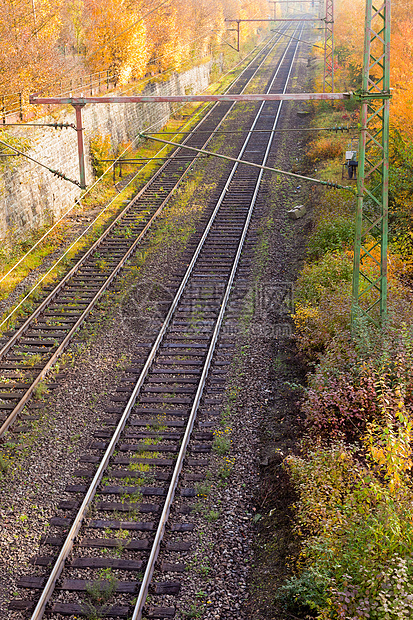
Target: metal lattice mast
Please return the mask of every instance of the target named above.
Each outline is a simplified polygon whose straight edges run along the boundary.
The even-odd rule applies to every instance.
[[[334,0],[325,0],[325,33],[324,56],[323,92],[334,92]]]
[[[365,315],[377,325],[384,322],[387,314],[387,272],[389,137],[390,77],[390,0],[366,0],[366,17],[362,88],[358,95],[362,103],[360,122],[359,156],[357,190],[358,198],[357,203],[355,249],[354,254],[352,322],[353,328],[356,315]]]

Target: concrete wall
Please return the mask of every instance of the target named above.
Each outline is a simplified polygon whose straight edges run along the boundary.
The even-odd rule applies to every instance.
[[[0,240],[9,237],[21,237],[29,231],[55,219],[67,210],[80,195],[80,190],[74,185],[55,176],[47,170],[23,158],[9,158],[7,164],[0,165]],[[150,127],[162,127],[171,112],[171,103],[157,104],[103,104],[89,105],[83,108],[83,122],[85,138],[85,152],[89,153],[90,138],[97,132],[103,135],[110,134],[113,146],[132,140],[138,131]],[[8,132],[19,137],[30,138],[32,147],[26,154],[54,169],[60,171],[70,178],[79,180],[76,132],[72,129],[22,129],[17,128]],[[208,86],[211,64],[209,63],[178,74],[173,75],[168,81],[149,83],[141,93],[149,95],[175,95],[201,92]],[[75,122],[74,110],[70,106],[58,114],[58,122]],[[86,156],[86,172],[88,185],[94,180],[89,156]]]

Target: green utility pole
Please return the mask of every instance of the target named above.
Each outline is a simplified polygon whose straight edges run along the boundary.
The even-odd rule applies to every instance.
[[[366,17],[362,89],[356,94],[362,103],[360,121],[359,158],[357,177],[357,202],[352,299],[352,328],[358,315],[367,317],[377,325],[383,325],[387,314],[387,274],[389,139],[390,73],[390,0],[366,0]]]
[[[324,63],[323,86],[323,92],[334,92],[334,0],[325,0],[325,29],[324,52]]]

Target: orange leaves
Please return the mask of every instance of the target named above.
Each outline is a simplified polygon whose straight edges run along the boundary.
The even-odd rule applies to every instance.
[[[225,17],[248,18],[267,15],[267,6],[265,0],[255,0],[244,7],[240,0],[173,0],[151,13],[154,7],[150,0],[133,1],[121,0],[84,0],[87,23],[86,34],[87,60],[93,69],[104,69],[109,66],[118,72],[122,83],[134,78],[139,78],[146,74],[154,74],[182,69],[188,62],[201,61],[210,55],[212,46],[220,46],[228,36],[227,31],[229,26],[225,21]],[[257,24],[242,24],[242,41],[257,30]]]
[[[143,7],[128,4],[125,0],[116,3],[112,0],[86,0],[85,7],[88,18],[88,25],[86,29],[86,40],[88,52],[88,61],[91,67],[96,70],[109,67],[118,74],[120,83],[125,83],[133,76],[138,78],[145,74],[147,64],[149,57],[146,28],[145,24],[141,20]]]
[[[185,55],[185,40],[188,33],[188,29],[184,19],[179,20],[177,7],[172,8],[168,5],[160,16],[156,16],[152,21],[150,29],[150,37],[151,55],[149,63],[149,70],[157,72],[168,68],[172,70],[178,70]],[[178,25],[181,20],[181,26]]]
[[[33,4],[27,0],[0,0],[0,36],[2,43],[0,51],[0,87],[3,92],[16,92],[34,84],[39,85],[49,72],[54,69],[59,61],[56,47],[61,23],[60,14],[60,2],[52,3],[47,0],[37,0]]]
[[[406,136],[411,140],[413,139],[413,18],[406,18],[403,22],[399,23],[392,34],[392,86],[394,87],[392,104],[391,109],[393,122],[402,132]]]
[[[226,39],[233,40],[234,34],[227,31],[232,27],[224,20],[228,17],[241,18],[262,17],[267,15],[268,7],[266,0],[254,0],[244,5],[243,0],[157,0],[65,0],[4,0],[0,0],[0,34],[3,45],[0,51],[0,87],[3,94],[27,90],[39,90],[48,82],[56,95],[56,82],[64,77],[74,78],[80,74],[109,69],[117,75],[119,84],[168,71],[179,71],[188,66],[208,60],[214,51],[220,52]],[[257,30],[257,24],[244,24],[242,30],[242,42]]]

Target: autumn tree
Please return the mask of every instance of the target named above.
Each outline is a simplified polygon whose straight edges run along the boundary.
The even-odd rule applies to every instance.
[[[85,40],[87,48],[86,59],[90,68],[96,71],[109,68],[117,75],[120,83],[125,83],[133,77],[138,78],[145,74],[147,64],[150,56],[145,23],[142,18],[144,13],[144,5],[128,0],[85,0],[85,15],[86,19]]]
[[[57,44],[60,28],[60,22],[61,6],[57,0],[53,5],[46,0],[0,0],[0,35],[2,43],[0,51],[0,87],[2,92],[16,92],[28,87],[35,90],[50,79],[50,74],[59,76],[61,68],[60,56]]]

